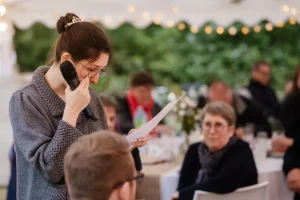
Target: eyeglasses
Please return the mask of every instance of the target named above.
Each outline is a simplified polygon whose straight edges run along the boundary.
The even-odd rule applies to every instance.
[[[91,70],[85,67],[85,65],[82,65],[83,68],[87,71],[88,71],[88,76],[91,77],[96,76],[98,73],[100,78],[105,76],[107,73],[106,68],[101,69],[99,70],[100,69],[95,69]]]
[[[125,182],[137,181],[138,185],[139,184],[143,181],[144,175],[144,174],[139,172],[137,175],[132,178],[122,182],[117,183],[113,188],[113,189],[117,189],[121,187]]]
[[[226,126],[226,125],[223,124],[218,122],[214,124],[213,124],[209,122],[204,122],[203,121],[202,126],[203,131],[208,132],[209,132],[212,127],[214,128],[215,132],[222,132]]]

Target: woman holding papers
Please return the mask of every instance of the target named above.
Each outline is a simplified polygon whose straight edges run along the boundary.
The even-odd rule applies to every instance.
[[[188,200],[192,200],[196,190],[200,190],[210,192],[223,194],[232,192],[239,188],[256,184],[258,176],[257,171],[251,149],[247,143],[237,138],[234,134],[235,129],[234,125],[236,120],[235,113],[232,107],[225,103],[221,102],[212,102],[205,106],[201,114],[201,127],[204,138],[203,142],[198,143],[191,145],[185,157],[181,171],[179,180],[178,191],[173,195],[173,199]]]
[[[69,147],[81,136],[100,130],[107,129],[107,124],[102,103],[95,91],[89,88],[90,83],[96,84],[98,80],[106,74],[105,68],[111,54],[111,45],[107,37],[101,28],[89,21],[83,21],[75,14],[69,13],[60,18],[57,23],[58,38],[54,46],[53,56],[48,66],[39,67],[34,73],[32,80],[28,85],[20,89],[13,94],[10,103],[9,111],[13,132],[17,166],[17,199],[28,200],[34,199],[53,200],[64,200],[68,199],[67,190],[64,177],[63,164],[63,158]],[[71,63],[72,78],[75,73],[80,83],[76,89],[72,91],[64,78],[60,69],[61,63]],[[89,105],[95,117],[89,118],[81,112]],[[147,136],[132,144],[136,147],[144,146],[148,140]]]

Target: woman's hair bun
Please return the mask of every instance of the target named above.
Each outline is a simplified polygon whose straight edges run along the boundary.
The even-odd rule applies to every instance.
[[[68,13],[64,16],[61,16],[58,20],[56,25],[57,31],[60,35],[62,33],[66,30],[65,26],[68,25],[66,24],[72,22],[73,17],[79,18],[78,16],[73,13]]]

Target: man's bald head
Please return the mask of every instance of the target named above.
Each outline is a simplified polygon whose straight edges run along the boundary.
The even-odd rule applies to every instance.
[[[232,90],[226,83],[222,82],[215,82],[210,85],[208,93],[208,97],[209,101],[221,101],[229,104],[232,105],[233,101],[233,94]]]

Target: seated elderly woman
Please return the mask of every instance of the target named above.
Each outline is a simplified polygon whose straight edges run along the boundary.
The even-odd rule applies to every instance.
[[[201,125],[204,138],[203,142],[197,143],[190,146],[186,154],[181,171],[179,180],[178,191],[173,195],[173,199],[192,200],[195,191],[199,190],[222,194],[232,192],[239,188],[256,184],[258,176],[256,167],[251,149],[247,143],[237,138],[234,133],[235,129],[234,125],[236,121],[235,112],[231,106],[222,102],[211,102],[206,105],[202,111],[201,116]]]

